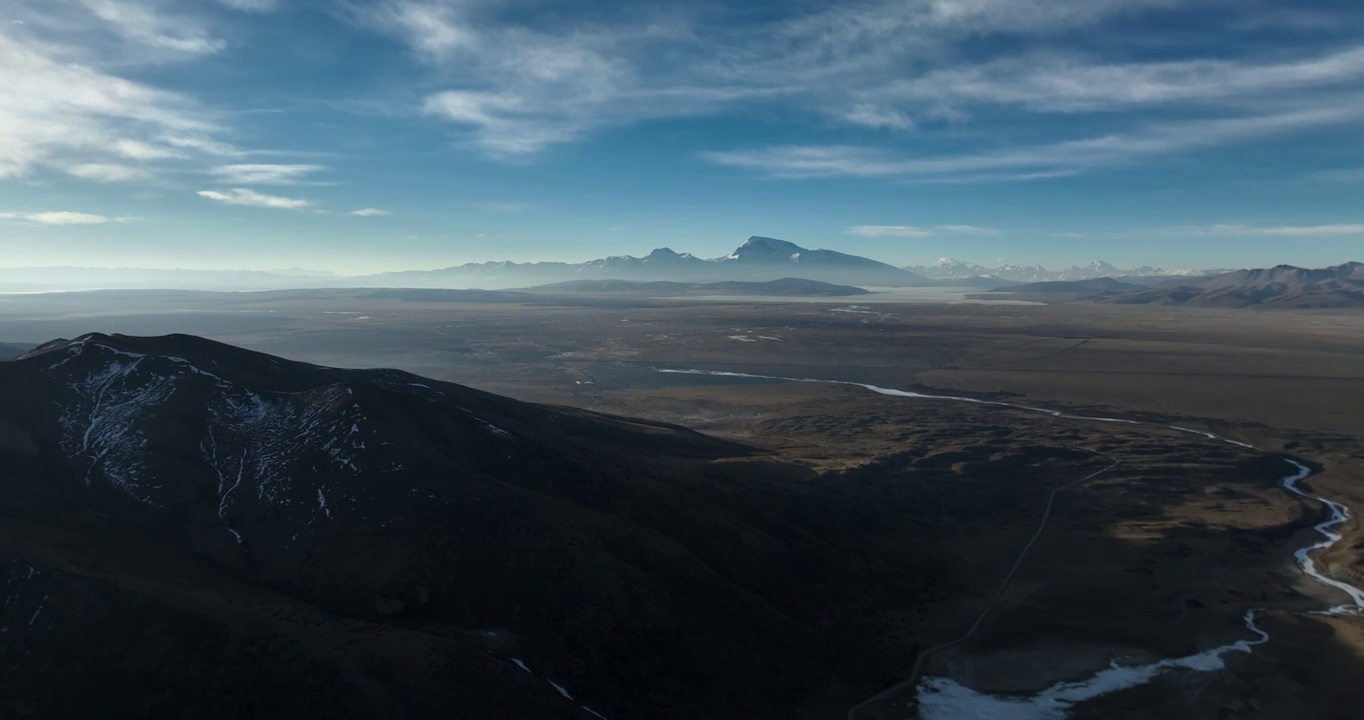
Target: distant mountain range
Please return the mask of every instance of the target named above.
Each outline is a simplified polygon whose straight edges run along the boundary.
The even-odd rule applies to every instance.
[[[1364,264],[1353,262],[1321,269],[1307,269],[1286,265],[1265,269],[1238,270],[1201,278],[1166,279],[1154,286],[1120,280],[1110,277],[1076,281],[1052,281],[1004,286],[993,291],[1020,297],[1032,296],[1047,302],[1081,300],[1118,304],[1181,305],[1215,307],[1346,308],[1364,307]]]
[[[927,286],[943,284],[884,262],[830,250],[811,250],[780,239],[754,236],[726,256],[708,259],[662,247],[642,257],[613,256],[580,263],[503,261],[472,263],[432,270],[414,270],[345,277],[293,268],[274,271],[218,271],[118,268],[73,268],[69,267],[0,269],[0,292],[36,292],[102,289],[173,289],[246,291],[346,287],[382,287],[497,290],[582,280],[666,281],[700,283],[733,281],[762,282],[786,278],[805,279],[844,285],[902,287]]]
[[[316,272],[289,270],[269,271],[75,267],[48,267],[0,268],[0,292],[43,292],[112,289],[154,289],[252,291],[334,286],[339,276]]]
[[[1084,281],[1110,278],[1145,287],[1162,287],[1173,281],[1195,287],[1205,278],[1226,274],[1228,270],[1171,270],[1148,266],[1123,269],[1103,260],[1056,270],[1037,265],[1001,265],[992,267],[946,258],[933,264],[898,267],[868,258],[825,249],[810,249],[779,239],[754,235],[726,256],[707,259],[665,248],[656,249],[644,256],[612,256],[579,263],[503,261],[472,263],[438,269],[401,271],[348,277],[296,268],[269,271],[112,268],[0,268],[0,292],[42,292],[103,289],[140,289],[244,291],[333,288],[391,288],[504,290],[583,281],[666,282],[701,284],[732,282],[759,283],[785,279],[806,280],[853,287],[972,287],[986,290],[1017,284]]]
[[[511,288],[584,280],[603,280],[695,282],[745,281],[760,282],[789,278],[815,280],[828,283],[861,286],[913,287],[937,284],[927,278],[882,262],[830,250],[810,250],[790,242],[755,235],[725,257],[702,259],[688,253],[678,253],[669,248],[656,249],[644,257],[614,256],[582,263],[544,262],[531,263],[499,262],[473,263],[435,270],[395,272],[344,279],[339,284],[346,286],[456,287]]]
[[[1050,270],[1040,265],[1024,266],[1009,264],[990,267],[965,262],[950,258],[942,258],[936,264],[908,266],[903,269],[933,280],[960,280],[976,278],[988,278],[1019,283],[1068,282],[1109,278],[1123,278],[1135,283],[1148,285],[1157,284],[1170,277],[1201,277],[1215,274],[1226,270],[1167,270],[1162,268],[1147,266],[1129,269],[1122,269],[1103,261],[1094,261],[1084,266],[1074,265],[1066,269]]]
[[[1307,269],[1286,265],[1265,269],[1239,270],[1184,283],[1172,283],[1159,287],[1132,291],[1104,298],[1105,302],[1125,304],[1172,304],[1217,307],[1242,307],[1259,306],[1289,308],[1364,308],[1364,264],[1351,262],[1322,269]]]
[[[669,281],[636,282],[620,280],[578,280],[526,288],[526,292],[549,293],[635,293],[702,296],[709,295],[752,295],[798,297],[838,297],[871,294],[868,290],[859,287],[833,284],[814,280],[791,278],[760,282],[729,281],[710,283],[689,283]]]
[[[4,343],[0,343],[0,360],[7,360],[23,354],[31,348],[26,346]]]
[[[1110,277],[1071,281],[1048,281],[1013,285],[1000,288],[996,291],[1017,294],[1028,294],[1032,293],[1047,294],[1051,293],[1062,294],[1076,294],[1113,293],[1144,289],[1142,285],[1120,281]]]

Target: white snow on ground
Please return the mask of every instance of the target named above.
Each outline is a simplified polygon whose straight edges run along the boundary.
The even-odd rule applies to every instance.
[[[0,620],[10,615],[12,610],[16,610],[24,599],[24,592],[29,582],[37,573],[34,567],[18,562],[11,562],[8,570],[0,579],[4,581],[0,585],[6,593],[4,604],[0,606]],[[10,627],[0,627],[0,634],[8,634]]]
[[[486,429],[493,436],[501,440],[510,440],[514,439],[514,435],[510,432],[480,418],[474,417],[473,419]]]
[[[224,384],[227,382],[217,375],[203,370],[190,362],[182,358],[171,356],[165,356],[165,358],[184,367],[193,374],[203,375]]]
[[[360,429],[365,417],[344,385],[335,385],[297,393],[258,394],[233,388],[224,402],[210,406],[209,416],[213,442],[204,444],[204,458],[223,475],[237,474],[245,487],[254,488],[255,498],[279,506],[305,502],[305,497],[298,495],[290,479],[292,466],[299,463],[325,470],[333,477],[359,477],[364,471],[359,462],[360,453],[365,447]],[[337,503],[326,504],[324,495],[316,510],[330,519]]]
[[[1204,672],[1219,670],[1225,667],[1224,656],[1230,653],[1249,653],[1253,647],[1267,641],[1270,637],[1255,624],[1255,614],[1253,610],[1245,615],[1245,624],[1259,639],[1242,640],[1181,658],[1169,659],[1146,665],[1124,666],[1114,662],[1110,667],[1083,681],[1058,683],[1034,696],[1028,697],[993,696],[970,689],[948,678],[926,677],[919,685],[920,717],[926,720],[958,720],[962,718],[993,718],[999,720],[1064,720],[1069,708],[1078,703],[1117,691],[1142,685],[1168,670],[1183,669]]]
[[[180,375],[163,375],[144,367],[145,357],[90,343],[89,347],[111,352],[116,356],[98,371],[70,379],[73,398],[64,406],[60,421],[64,431],[62,441],[63,448],[74,460],[84,465],[86,484],[101,477],[144,504],[155,505],[161,501],[160,487],[152,484],[145,467],[145,448],[149,441],[133,421],[145,407],[163,403],[177,387]],[[68,360],[85,352],[85,344],[68,347]],[[53,371],[65,362],[50,367]]]
[[[1349,509],[1342,505],[1305,491],[1298,487],[1298,483],[1311,474],[1310,469],[1300,463],[1289,461],[1299,469],[1296,474],[1283,480],[1283,486],[1290,491],[1302,497],[1320,502],[1331,510],[1331,517],[1315,526],[1315,530],[1326,538],[1314,544],[1296,551],[1295,556],[1306,574],[1324,584],[1342,591],[1351,599],[1353,605],[1343,605],[1332,608],[1330,612],[1334,614],[1357,613],[1364,609],[1364,591],[1357,587],[1331,578],[1318,571],[1310,555],[1316,551],[1330,547],[1342,539],[1342,535],[1334,530],[1350,518]]]
[[[38,608],[29,621],[28,626],[31,628],[44,608],[47,600],[49,599],[50,595],[45,595]]]
[[[178,357],[131,353],[89,339],[73,342],[46,367],[48,373],[67,382],[72,391],[60,418],[65,453],[84,471],[87,484],[103,480],[139,501],[152,506],[164,504],[169,479],[158,477],[146,466],[147,448],[152,441],[143,429],[158,417],[157,410],[184,388],[213,390],[204,421],[207,430],[199,451],[216,476],[219,519],[240,545],[245,539],[229,521],[235,503],[251,495],[270,504],[304,506],[310,499],[289,481],[294,466],[303,464],[336,477],[359,476],[365,418],[347,385],[341,384],[292,393],[254,393]],[[72,359],[96,352],[102,362],[92,370],[73,370]],[[315,511],[329,518],[337,508],[320,501]]]
[[[7,596],[4,604],[0,609],[7,609],[12,606],[21,598],[23,589],[36,573],[35,568],[23,564],[15,563],[17,567],[9,572],[6,577],[5,588],[9,589],[13,584],[18,586]]]
[[[560,694],[565,698],[569,700],[575,700],[566,688],[547,678],[542,678]],[[521,660],[517,658],[509,658],[509,660],[528,673],[535,675],[535,673]],[[604,716],[585,705],[580,705],[581,709],[602,720],[607,720]],[[488,633],[492,636],[496,633]]]
[[[966,403],[1022,410],[1044,414],[1059,418],[1098,422],[1139,425],[1144,423],[1127,419],[1073,415],[1049,409],[1023,405],[965,397],[927,394],[881,387],[869,384],[843,381],[808,378],[796,378],[732,372],[684,369],[655,369],[661,373],[698,375],[775,380],[797,382],[845,385],[860,387],[879,394],[898,397]]]
[[[744,335],[734,335],[726,336],[730,339],[743,342],[777,341],[781,343],[782,339],[778,337],[759,335],[746,334]]]
[[[233,535],[239,545],[244,544],[243,537],[230,523],[226,517],[230,495],[241,485],[245,468],[246,457],[243,455],[240,462],[235,480],[229,488],[227,477],[217,465],[212,465],[219,478],[218,488],[219,500],[217,515],[225,528]],[[210,427],[206,437],[204,443],[212,448],[212,454],[216,455],[217,448],[212,426]],[[206,457],[210,454],[205,452]]]
[[[327,505],[325,496],[322,489],[318,487],[317,492],[317,502],[320,508],[324,513],[327,518],[331,519],[331,513]]]
[[[1200,435],[1212,440],[1219,441],[1229,444],[1248,449],[1255,449],[1252,445],[1228,439],[1209,432],[1200,430],[1170,425],[1169,428],[1173,430]]]

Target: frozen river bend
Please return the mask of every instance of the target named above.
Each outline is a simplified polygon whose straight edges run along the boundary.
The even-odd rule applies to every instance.
[[[1144,685],[1163,673],[1180,670],[1198,672],[1216,671],[1225,667],[1225,657],[1237,653],[1247,653],[1269,640],[1269,634],[1256,624],[1257,610],[1245,614],[1247,638],[1187,656],[1138,665],[1122,665],[1116,662],[1087,679],[1057,683],[1034,695],[992,695],[974,690],[949,678],[928,676],[908,679],[910,683],[917,681],[920,716],[928,720],[954,720],[964,718],[987,718],[995,720],[1063,720],[1073,705],[1117,691]],[[1347,507],[1303,489],[1299,484],[1312,474],[1310,468],[1294,460],[1286,460],[1290,471],[1281,481],[1284,489],[1304,499],[1322,504],[1331,511],[1329,517],[1314,527],[1322,539],[1295,551],[1295,558],[1305,574],[1321,584],[1339,591],[1349,600],[1326,611],[1332,614],[1350,614],[1364,612],[1364,590],[1326,575],[1317,568],[1311,555],[1342,540],[1338,528],[1351,516]],[[968,403],[1034,412],[1074,420],[1135,425],[1157,425],[1123,418],[1075,415],[1038,407],[964,397],[936,395],[887,388],[861,383],[715,371],[662,369],[658,372],[669,373],[858,386],[886,396]],[[1250,445],[1210,433],[1174,425],[1163,425],[1168,429],[1202,435],[1212,442],[1225,443],[1252,450]],[[849,717],[855,719],[857,711],[907,685],[895,687],[850,711]]]
[[[926,677],[919,684],[920,717],[926,720],[943,720],[967,718],[988,718],[996,720],[1063,720],[1073,705],[1113,692],[1145,684],[1164,672],[1180,669],[1201,672],[1220,670],[1225,666],[1225,657],[1235,653],[1247,653],[1269,640],[1269,635],[1256,624],[1257,611],[1252,610],[1245,615],[1246,627],[1254,637],[1207,650],[1187,657],[1170,659],[1143,665],[1121,665],[1115,662],[1108,668],[1083,681],[1058,683],[1033,696],[996,696],[975,691],[948,678]],[[1296,551],[1295,556],[1306,574],[1321,583],[1346,593],[1351,602],[1332,608],[1329,612],[1336,614],[1352,613],[1364,610],[1364,593],[1358,588],[1326,576],[1315,567],[1311,554],[1339,542],[1341,535],[1334,530],[1349,517],[1348,508],[1304,490],[1297,484],[1312,473],[1308,467],[1290,460],[1293,472],[1282,480],[1283,487],[1296,495],[1323,503],[1331,510],[1331,517],[1314,527],[1325,539]]]

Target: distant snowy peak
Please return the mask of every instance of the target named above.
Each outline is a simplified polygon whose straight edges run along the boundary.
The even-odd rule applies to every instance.
[[[662,264],[693,261],[702,262],[689,253],[678,253],[670,248],[665,247],[653,250],[647,256],[642,259],[643,262],[648,263]]]
[[[725,257],[719,259],[720,264],[735,265],[794,264],[845,269],[854,268],[901,275],[910,278],[905,270],[868,258],[825,249],[808,249],[791,242],[762,236],[753,236]]]
[[[911,267],[906,269],[932,278],[964,278],[993,276],[995,271],[980,265],[970,263],[947,257],[938,260],[934,265],[926,267]]]
[[[708,264],[688,253],[679,254],[669,248],[658,248],[641,258],[628,255],[620,256],[612,256],[575,265],[563,266],[573,268],[577,274],[633,274],[672,270],[683,271]]]
[[[758,236],[753,236],[723,259],[731,261],[787,261],[798,262],[802,253],[807,252],[806,249],[787,241]]]
[[[1096,260],[1084,266],[1073,265],[1069,268],[1059,272],[1057,279],[1063,281],[1076,281],[1106,277],[1125,276],[1126,272],[1106,262]]]

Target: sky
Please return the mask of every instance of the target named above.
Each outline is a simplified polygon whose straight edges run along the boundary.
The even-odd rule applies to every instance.
[[[348,274],[440,267],[485,260],[581,260],[668,247],[706,257],[723,256],[750,235],[765,235],[907,265],[952,257],[971,262],[1066,265],[1100,259],[1127,267],[1220,268],[1364,261],[1364,5],[1356,0],[989,0],[610,2],[515,0],[7,0],[0,4],[0,267],[59,266],[249,269],[305,268]]]

